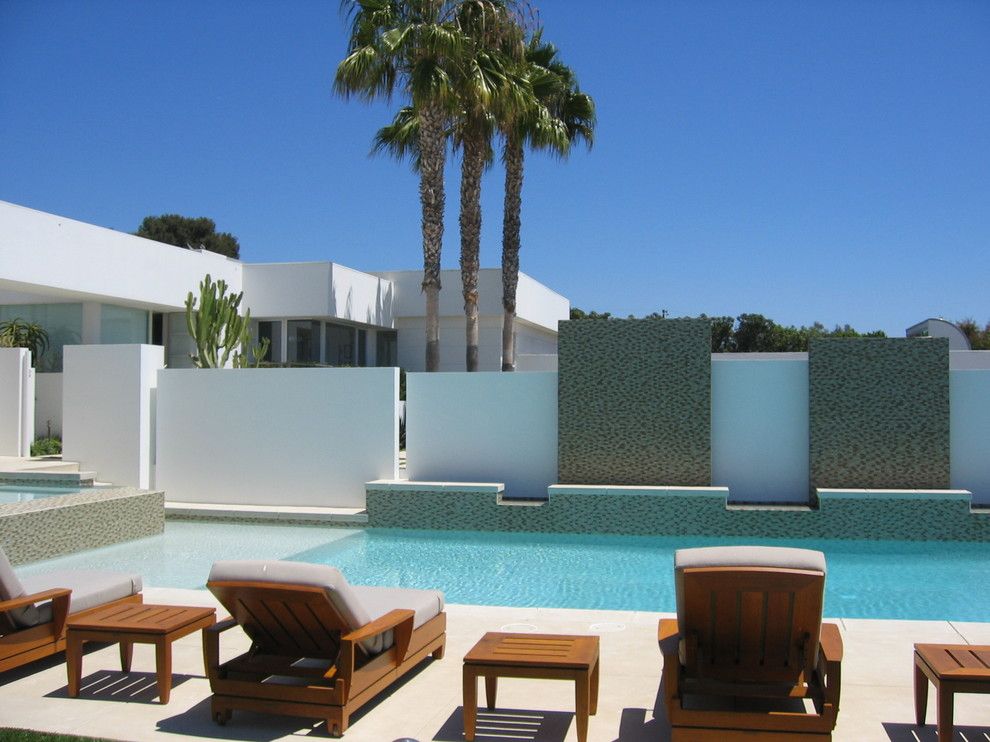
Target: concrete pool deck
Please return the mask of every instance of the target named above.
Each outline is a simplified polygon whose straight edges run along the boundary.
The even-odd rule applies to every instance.
[[[661,662],[655,634],[659,613],[449,605],[447,656],[439,662],[429,661],[355,715],[343,739],[353,742],[459,742],[462,738],[461,659],[484,632],[496,630],[600,634],[602,671],[598,714],[590,719],[589,738],[592,742],[653,742],[668,739],[664,714],[658,698]],[[170,703],[162,707],[156,697],[153,647],[136,645],[131,674],[120,673],[117,647],[98,646],[84,655],[81,697],[68,699],[65,667],[61,655],[0,675],[0,727],[24,728],[122,740],[208,739],[270,741],[309,736],[328,739],[324,728],[301,719],[237,712],[225,727],[210,720],[208,682],[204,676],[199,632],[177,641],[173,648],[174,679]],[[841,706],[834,739],[848,741],[923,742],[936,739],[935,726],[914,727],[912,653],[914,642],[990,644],[990,623],[839,619],[844,646]],[[499,683],[498,710],[479,713],[479,742],[571,742],[575,740],[573,683],[508,679]],[[990,740],[990,702],[985,695],[958,695],[955,702],[956,740]],[[198,605],[218,605],[207,591],[149,587],[145,592],[145,602]],[[247,647],[247,639],[237,629],[224,634],[223,657]],[[928,722],[935,720],[933,691],[929,699]]]

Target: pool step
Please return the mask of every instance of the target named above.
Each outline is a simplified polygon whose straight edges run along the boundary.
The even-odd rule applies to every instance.
[[[322,523],[327,525],[354,526],[365,525],[368,521],[367,511],[362,508],[336,508],[309,506],[272,506],[181,502],[173,501],[165,501],[165,514],[167,518],[179,520],[273,521],[287,523]]]
[[[64,471],[30,470],[21,469],[17,470],[0,471],[0,483],[9,485],[16,484],[27,486],[71,486],[86,487],[94,485],[96,477],[96,472],[90,471]]]

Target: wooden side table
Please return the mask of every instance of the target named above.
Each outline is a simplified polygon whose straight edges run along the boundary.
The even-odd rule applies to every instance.
[[[953,694],[958,693],[990,693],[990,646],[929,644],[915,644],[914,662],[915,666],[914,681],[916,722],[920,727],[925,724],[928,694],[928,680],[934,685],[937,693],[937,732],[939,742],[950,742],[953,732]]]
[[[78,697],[81,678],[83,645],[87,641],[119,643],[122,671],[130,671],[134,643],[154,644],[156,651],[156,668],[159,697],[162,704],[168,703],[171,686],[171,643],[197,630],[208,628],[215,623],[216,608],[191,607],[145,604],[130,604],[112,607],[78,618],[68,617],[66,634],[66,656],[68,680],[68,693],[70,697]]]
[[[495,709],[498,677],[557,679],[575,681],[577,734],[579,742],[587,742],[588,716],[596,714],[599,688],[599,636],[591,636],[498,633],[493,632],[485,634],[464,658],[463,679],[463,699],[465,738],[469,742],[475,738],[477,714],[477,677],[485,677],[487,708]]]

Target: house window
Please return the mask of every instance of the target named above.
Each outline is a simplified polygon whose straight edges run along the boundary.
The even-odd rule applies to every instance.
[[[147,311],[111,305],[103,304],[100,311],[100,341],[104,344],[142,344],[148,342],[149,320],[149,315]]]
[[[326,323],[326,361],[329,365],[338,366],[350,366],[355,365],[355,355],[354,350],[355,332],[353,327],[328,323]]]
[[[359,329],[356,331],[357,339],[357,344],[358,366],[363,367],[367,367],[367,331],[363,329]]]
[[[77,344],[82,342],[82,303],[77,303],[58,304],[0,305],[0,322],[20,319],[29,323],[37,323],[45,329],[48,335],[48,348],[36,362],[36,369],[40,372],[62,372],[63,354],[63,346]]]
[[[320,363],[320,323],[316,321],[304,320],[291,320],[287,322],[288,330],[288,338],[287,359],[288,363],[307,364]]]
[[[269,345],[264,356],[261,360],[264,362],[281,361],[281,321],[258,321],[258,343],[265,339],[269,339]]]
[[[397,355],[397,331],[380,331],[377,332],[376,349],[376,364],[380,367],[394,367],[398,366]]]

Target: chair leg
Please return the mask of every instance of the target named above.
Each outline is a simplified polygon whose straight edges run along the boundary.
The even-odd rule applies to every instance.
[[[925,726],[927,708],[928,692],[928,678],[920,667],[916,662],[914,670],[914,687],[916,724],[919,726]]]
[[[445,651],[445,644],[441,644],[440,646],[433,651],[431,656],[435,660],[439,660],[443,659]]]
[[[232,717],[232,712],[230,709],[218,704],[214,697],[211,704],[211,711],[214,722],[222,726],[226,724]]]
[[[349,716],[343,709],[334,709],[335,713],[327,718],[326,722],[328,733],[332,736],[337,738],[342,737],[348,726]]]

